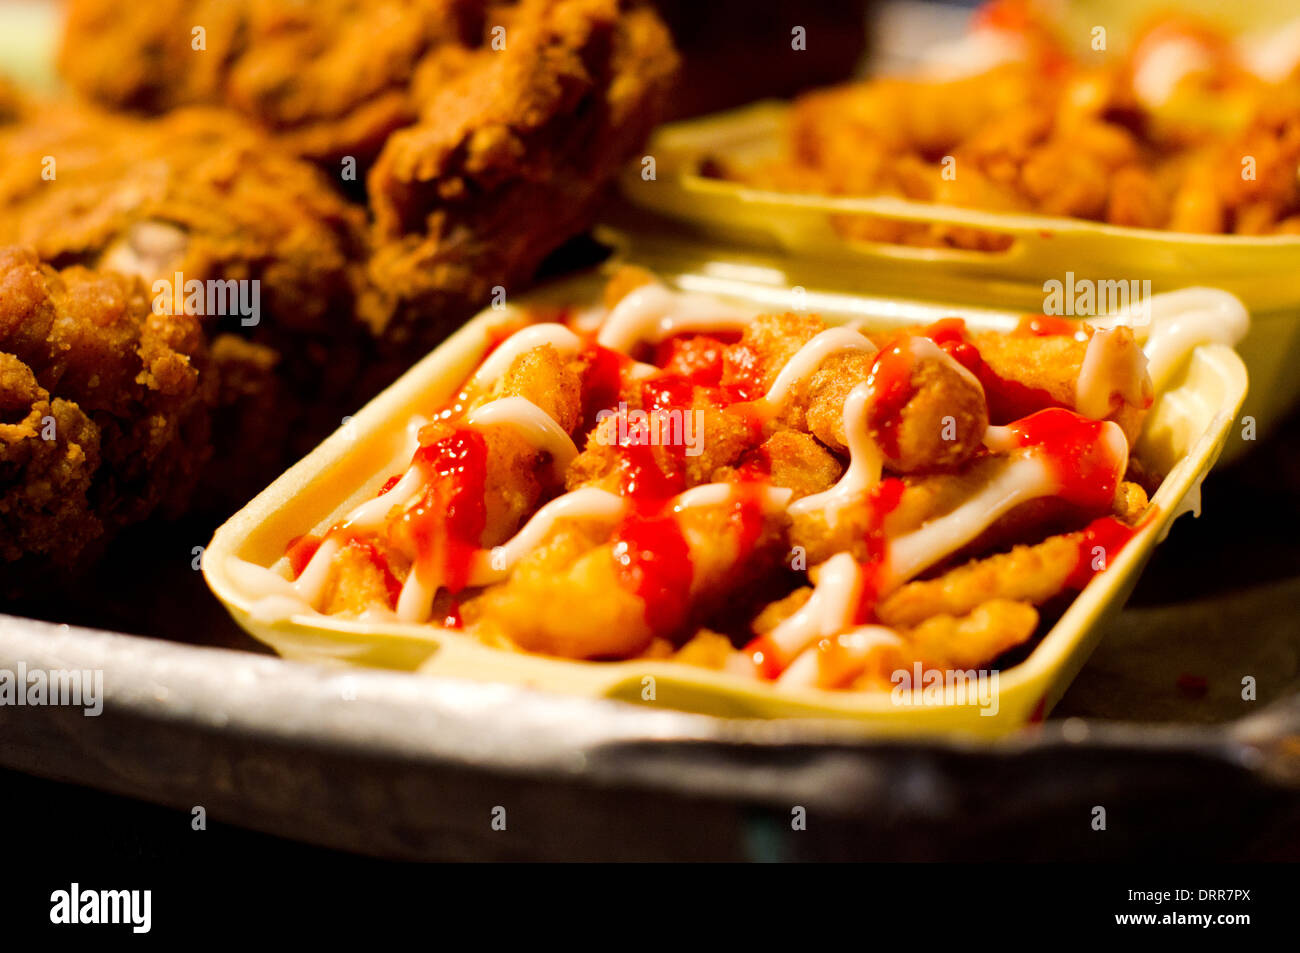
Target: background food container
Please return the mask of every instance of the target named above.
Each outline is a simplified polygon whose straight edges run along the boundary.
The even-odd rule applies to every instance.
[[[781,690],[740,677],[664,661],[575,662],[491,649],[469,635],[428,625],[364,622],[309,613],[275,623],[256,617],[253,598],[241,581],[241,560],[264,566],[282,564],[287,543],[296,536],[326,528],[408,464],[402,457],[407,421],[441,406],[456,393],[494,339],[493,332],[532,304],[581,304],[597,300],[605,276],[593,272],[551,286],[503,310],[485,310],[220,528],[203,556],[206,581],[243,628],[287,658],[384,667],[526,685],[564,693],[642,702],[648,678],[654,680],[653,705],[722,716],[843,718],[876,733],[1004,735],[1050,710],[1102,635],[1106,618],[1120,608],[1152,550],[1178,515],[1199,505],[1199,485],[1219,454],[1246,390],[1246,373],[1236,353],[1221,345],[1199,346],[1154,405],[1135,452],[1167,478],[1153,498],[1156,512],[1107,570],[1092,581],[1025,661],[999,674],[996,713],[982,714],[978,705],[900,706],[885,692],[870,693]],[[754,259],[724,260],[696,257],[680,243],[648,244],[643,241],[634,257],[679,289],[710,293],[756,310],[805,310],[818,313],[834,324],[857,320],[870,329],[929,323],[942,317],[961,315],[973,329],[1011,329],[1019,322],[1018,314],[889,296],[866,297],[814,291],[817,269],[783,273]]]
[[[724,114],[670,125],[658,132],[646,152],[655,158],[654,179],[644,178],[641,169],[630,169],[623,179],[624,194],[638,206],[670,219],[696,239],[731,244],[820,263],[835,263],[835,288],[851,293],[882,289],[923,288],[928,299],[1039,313],[1044,310],[1046,280],[1125,281],[1150,281],[1152,294],[1194,284],[1224,288],[1239,297],[1251,312],[1252,330],[1236,347],[1250,373],[1251,392],[1241,413],[1256,420],[1255,436],[1263,437],[1300,399],[1300,280],[1300,237],[1195,235],[1115,226],[1076,219],[979,211],[890,198],[834,197],[773,192],[699,175],[701,159],[722,154],[743,164],[779,154],[788,109],[783,103],[765,102]],[[1011,247],[997,252],[914,247],[846,238],[834,228],[834,219],[854,216],[968,228],[1008,236]],[[1232,440],[1225,451],[1230,459],[1250,448],[1249,441]],[[655,227],[641,219],[636,227]]]

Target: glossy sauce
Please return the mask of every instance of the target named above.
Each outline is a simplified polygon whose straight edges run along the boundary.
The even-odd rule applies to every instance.
[[[657,635],[668,635],[680,628],[688,614],[693,569],[689,548],[678,522],[671,514],[646,516],[634,513],[617,527],[612,538],[614,559],[618,568],[621,584],[643,600],[647,626]]]
[[[1019,419],[1040,409],[1063,406],[1044,390],[1030,387],[1001,377],[985,363],[976,346],[969,340],[964,320],[948,317],[917,332],[927,337],[973,374],[984,389],[990,421],[996,425]]]
[[[909,401],[915,396],[916,390],[912,383],[912,376],[917,363],[906,338],[886,345],[880,352],[870,372],[867,383],[870,392],[868,422],[885,454],[896,459],[899,454],[898,426],[902,419],[902,412]]]
[[[393,531],[398,538],[408,538],[413,542],[418,565],[437,567],[442,582],[453,594],[462,590],[467,583],[470,558],[479,547],[486,522],[485,498],[487,458],[486,442],[481,433],[471,430],[460,430],[423,446],[416,452],[413,464],[424,471],[427,481],[424,493],[419,502],[400,516]]]

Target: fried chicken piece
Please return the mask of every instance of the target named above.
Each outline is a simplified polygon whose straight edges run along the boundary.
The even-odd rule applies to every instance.
[[[646,413],[632,408],[603,417],[588,438],[586,446],[566,472],[566,489],[592,486],[618,493],[631,481],[653,482],[666,496],[713,480],[715,471],[733,464],[754,445],[760,434],[748,416],[711,404],[704,388],[696,387],[690,406],[664,409],[654,422],[647,416],[644,427],[638,413]],[[620,439],[620,431],[626,434],[626,439]]]
[[[504,636],[524,649],[570,658],[622,657],[636,654],[648,647],[653,636],[645,621],[646,608],[642,599],[621,584],[611,546],[603,545],[609,534],[608,525],[563,522],[543,543],[516,565],[508,581],[488,588],[462,605],[463,622],[480,634]]]
[[[490,546],[503,541],[516,530],[525,516],[535,510],[544,492],[553,488],[549,469],[550,459],[529,436],[507,425],[496,425],[479,428],[486,445],[486,468],[484,502],[486,518],[482,543]],[[505,373],[489,392],[472,401],[470,409],[504,398],[519,397],[533,402],[569,434],[581,420],[581,386],[576,369],[562,359],[553,347],[547,343],[516,356]],[[420,430],[420,440],[424,447],[457,432],[457,424],[450,422],[436,421]],[[402,531],[398,516],[390,529],[390,538]]]
[[[339,551],[334,561],[324,600],[325,611],[330,614],[341,613],[360,616],[375,605],[395,609],[401,582],[410,569],[400,552],[377,541],[352,540]]]
[[[827,356],[805,380],[794,383],[789,399],[782,403],[778,425],[808,431],[833,451],[847,451],[845,404],[850,394],[861,384],[869,387],[866,427],[891,470],[906,473],[957,467],[979,449],[989,422],[985,398],[977,378],[923,336],[904,333],[882,340],[883,350],[877,352],[874,344],[859,350],[836,351]],[[828,328],[820,316],[789,314],[759,316],[745,328],[740,341],[727,349],[722,384],[739,387],[756,397],[768,391],[780,372],[803,346]]]
[[[1099,68],[1085,60],[1070,60],[1059,47],[1046,61],[1024,56],[962,79],[883,78],[807,93],[791,105],[782,156],[759,164],[712,156],[703,163],[704,173],[775,190],[842,196],[886,196],[989,211],[1067,216],[1128,226],[1213,234],[1274,234],[1297,228],[1300,194],[1294,172],[1300,149],[1300,97],[1292,77],[1264,81],[1246,65],[1247,54],[1220,31],[1164,17],[1122,57]],[[844,237],[866,241],[994,251],[1009,249],[1012,237],[966,227],[894,221],[861,215],[836,215],[831,223]],[[1169,58],[1188,68],[1182,73],[1168,69]]]
[[[29,501],[30,509],[7,505],[9,521],[14,521],[5,557],[12,560],[26,550],[68,565],[92,542],[155,511],[174,514],[185,507],[210,451],[209,416],[215,386],[200,325],[192,315],[156,315],[139,279],[72,266],[60,272],[42,264],[29,248],[0,248],[0,353],[5,354],[6,423],[7,499]]]
[[[203,296],[201,322],[210,340],[228,333],[249,339],[256,347],[218,347],[217,373],[234,372],[235,379],[221,388],[217,453],[207,481],[217,501],[240,502],[333,427],[351,406],[369,335],[353,315],[365,245],[363,214],[336,196],[315,168],[282,152],[228,113],[188,109],[148,123],[61,103],[24,122],[0,128],[0,148],[8,159],[0,173],[0,241],[31,244],[41,259],[60,267],[73,264],[139,277],[164,310],[185,310],[185,300],[172,300],[176,282],[202,282]],[[244,452],[276,451],[269,469],[253,468]],[[245,442],[246,434],[259,434],[258,443]]]
[[[347,155],[368,166],[391,132],[416,120],[418,110],[410,80],[422,63],[480,38],[489,6],[486,0],[317,0],[311,4],[282,0],[163,0],[145,7],[124,6],[111,0],[74,0],[69,3],[59,69],[72,88],[85,97],[114,108],[157,114],[188,105],[217,105],[235,109],[271,133],[296,154],[333,163]]]
[[[76,404],[60,399],[51,400],[48,391],[39,386],[31,369],[13,355],[0,351],[0,561],[10,564],[31,553],[57,563],[75,563],[86,548],[100,539],[104,528],[89,498],[93,476],[99,466],[99,430]]]
[[[396,348],[421,347],[438,339],[453,321],[488,299],[495,285],[511,289],[530,278],[545,255],[585,227],[606,184],[641,145],[660,114],[677,62],[670,38],[652,9],[627,0],[529,0],[495,11],[504,30],[504,50],[485,46],[466,54],[455,69],[439,68],[416,80],[421,92],[421,121],[392,135],[368,177],[375,250],[368,267],[370,293],[362,304],[364,317]]]

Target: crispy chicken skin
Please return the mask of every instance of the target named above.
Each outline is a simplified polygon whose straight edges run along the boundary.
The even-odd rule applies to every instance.
[[[208,109],[183,110],[148,123],[60,101],[32,108],[30,120],[0,127],[0,147],[7,159],[0,175],[0,239],[32,245],[43,260],[58,266],[75,263],[138,275],[151,287],[155,278],[173,279],[177,270],[188,278],[260,279],[263,315],[252,336],[308,332],[335,333],[348,324],[359,278],[354,262],[364,254],[364,220],[360,211],[334,195],[325,180],[310,166],[287,155],[230,114]],[[205,321],[213,330],[241,328],[239,314],[222,321]]]
[[[650,8],[618,0],[528,0],[494,11],[505,31],[505,49],[484,46],[466,54],[462,64],[427,78],[419,122],[391,136],[368,179],[375,250],[368,267],[370,296],[363,302],[363,315],[378,332],[399,347],[422,346],[446,332],[447,321],[486,301],[495,285],[511,289],[529,278],[546,255],[586,226],[605,185],[639,147],[660,115],[677,62],[667,31]]]
[[[114,531],[158,511],[174,514],[185,506],[210,452],[209,419],[215,380],[208,372],[208,355],[198,320],[188,315],[156,315],[139,279],[72,266],[60,272],[41,264],[29,248],[0,248],[0,385],[5,415],[0,430],[0,520],[4,527],[0,558],[11,562],[29,553],[68,566]]]
[[[653,9],[638,0],[383,0],[379,4],[334,0],[305,6],[293,0],[173,0],[132,12],[101,0],[77,0],[70,8],[61,65],[74,89],[106,106],[155,113],[195,104],[230,108],[270,135],[280,148],[319,161],[335,186],[370,203],[372,254],[359,256],[349,241],[347,260],[364,262],[366,291],[356,311],[386,344],[384,361],[372,370],[367,384],[379,387],[486,301],[497,285],[511,290],[530,279],[546,255],[588,226],[597,201],[661,116],[678,61],[670,36]],[[296,274],[331,281],[334,249],[316,243],[320,265]],[[204,26],[206,49],[194,50],[192,31]],[[355,157],[355,185],[338,160]],[[334,287],[329,296],[346,305],[352,292]]]
[[[42,260],[61,267],[74,264],[139,277],[150,299],[167,296],[159,281],[242,282],[251,309],[253,282],[257,281],[257,314],[247,314],[227,303],[221,315],[200,315],[219,380],[215,466],[208,471],[211,498],[221,507],[242,501],[332,427],[353,404],[353,389],[370,335],[354,316],[365,249],[364,214],[335,194],[316,168],[283,152],[230,114],[206,109],[183,110],[150,122],[101,113],[88,107],[63,103],[29,105],[25,119],[0,127],[0,147],[7,159],[0,173],[0,241],[30,245]]]
[[[113,0],[74,0],[69,4],[59,68],[74,91],[107,107],[156,114],[187,105],[220,105],[239,111],[301,156],[334,162],[348,155],[367,165],[392,131],[414,121],[419,111],[411,90],[411,77],[426,63],[479,38],[489,4],[484,0],[318,0],[309,4],[287,0],[170,0],[142,5],[124,5]]]

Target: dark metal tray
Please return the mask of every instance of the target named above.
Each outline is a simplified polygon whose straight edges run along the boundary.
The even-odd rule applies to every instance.
[[[79,708],[0,708],[0,766],[185,809],[202,804],[213,819],[358,853],[409,858],[642,858],[655,859],[1128,857],[1300,859],[1300,416],[1268,443],[1206,481],[1203,517],[1179,520],[1100,647],[1045,725],[994,744],[872,742],[825,723],[729,721],[484,684],[293,664],[266,655],[227,618],[191,563],[212,528],[201,522],[140,528],[117,543],[93,578],[56,581],[59,592],[13,607],[0,620],[0,668],[103,668],[106,703],[101,717],[84,717]],[[1241,679],[1256,678],[1257,701],[1242,699]],[[1106,808],[1107,831],[1092,830],[1097,806]],[[796,807],[807,811],[807,830],[791,829]],[[506,809],[506,831],[491,827],[496,807]]]

